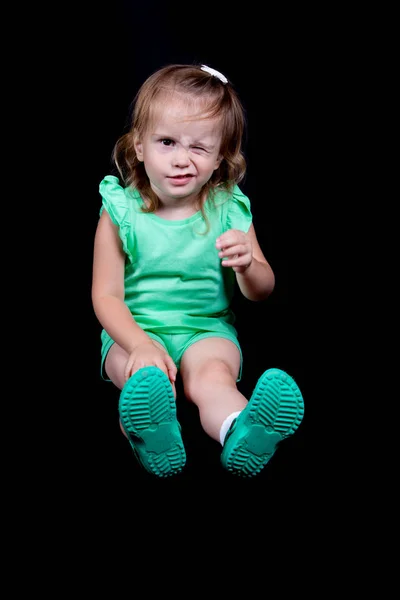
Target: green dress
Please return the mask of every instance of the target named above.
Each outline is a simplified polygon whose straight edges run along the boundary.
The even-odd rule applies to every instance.
[[[147,332],[166,334],[186,334],[206,332],[238,337],[234,326],[235,316],[230,307],[235,285],[235,274],[232,268],[223,268],[215,244],[218,237],[230,228],[247,232],[252,222],[250,202],[236,184],[231,195],[224,191],[217,192],[213,203],[209,198],[204,205],[210,228],[206,234],[206,224],[200,211],[186,219],[173,221],[164,219],[152,213],[142,213],[143,200],[137,190],[121,187],[117,177],[108,175],[101,181],[99,189],[102,200],[100,215],[105,208],[118,231],[126,257],[125,268],[125,301],[138,325]],[[102,347],[101,352],[103,361],[113,341],[106,331],[102,329],[101,336]]]

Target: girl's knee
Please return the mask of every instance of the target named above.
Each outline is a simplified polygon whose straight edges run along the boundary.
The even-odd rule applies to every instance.
[[[184,391],[185,395],[188,399],[193,401],[197,396],[208,389],[212,388],[216,385],[220,384],[228,386],[236,386],[236,375],[233,373],[230,365],[221,359],[210,359],[190,371],[186,371],[183,381]]]

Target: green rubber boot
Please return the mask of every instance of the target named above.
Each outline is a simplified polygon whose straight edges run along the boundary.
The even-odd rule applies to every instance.
[[[139,370],[129,378],[121,392],[119,400],[119,411],[121,424],[128,438],[135,455],[143,467],[149,472],[159,477],[167,477],[179,473],[183,468],[186,462],[186,455],[181,435],[181,430],[176,414],[176,405],[171,384],[167,376],[158,367],[150,366]]]
[[[301,423],[304,413],[304,404],[302,395],[297,385],[291,377],[283,371],[275,368],[268,370],[261,376],[247,405],[233,422],[226,436],[221,456],[221,463],[225,469],[234,474],[245,477],[251,477],[257,475],[265,466],[273,455],[277,446],[280,442],[294,433]]]

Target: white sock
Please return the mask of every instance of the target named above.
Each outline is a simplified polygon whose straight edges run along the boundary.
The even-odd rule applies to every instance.
[[[220,442],[223,447],[225,439],[225,438],[228,431],[234,419],[239,415],[241,411],[238,411],[231,414],[226,418],[222,424],[220,431]]]

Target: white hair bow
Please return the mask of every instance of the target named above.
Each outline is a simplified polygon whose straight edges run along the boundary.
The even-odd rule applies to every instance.
[[[228,83],[228,80],[223,74],[216,70],[205,65],[201,65],[201,70],[205,71],[212,75],[216,77],[225,84]]]

